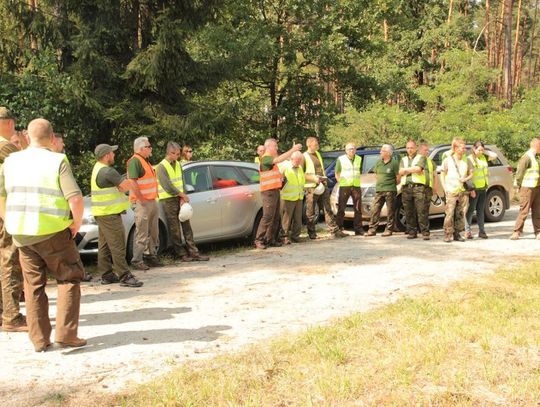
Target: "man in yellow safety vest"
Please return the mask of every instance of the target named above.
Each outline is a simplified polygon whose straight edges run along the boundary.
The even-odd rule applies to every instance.
[[[300,239],[302,220],[302,212],[304,193],[305,176],[302,168],[303,156],[300,151],[295,151],[291,156],[290,161],[285,162],[281,169],[284,177],[284,186],[281,192],[281,202],[282,210],[281,212],[282,228],[284,235],[283,244],[298,243]]]
[[[338,211],[337,210],[336,221],[341,231],[343,231],[343,225],[345,210],[348,200],[352,195],[354,213],[353,224],[355,235],[363,235],[361,203],[361,181],[362,159],[356,153],[356,145],[353,143],[347,143],[345,150],[345,154],[339,157],[336,163],[335,172],[336,179],[339,184]]]

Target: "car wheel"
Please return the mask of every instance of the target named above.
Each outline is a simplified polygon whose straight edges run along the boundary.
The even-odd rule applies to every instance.
[[[315,212],[315,224],[317,224],[321,219],[321,211],[317,203],[316,202],[314,210]],[[307,224],[307,217],[306,204],[306,200],[304,200],[303,203],[302,220],[303,224]]]
[[[158,255],[166,250],[168,246],[167,242],[168,242],[167,230],[165,226],[159,221],[159,233],[158,231],[159,240]],[[126,244],[126,260],[130,263],[133,256],[133,247],[135,230],[135,226],[133,226],[128,235],[128,238]]]
[[[255,219],[251,235],[251,242],[254,243],[259,226],[262,216],[262,208],[257,214],[256,218]]]
[[[505,213],[505,200],[503,192],[497,189],[493,189],[488,191],[484,210],[485,216],[486,221],[491,222],[498,222],[503,220]]]
[[[394,219],[395,226],[394,227],[397,231],[401,231],[402,232],[406,231],[406,224],[405,211],[402,202],[401,197],[398,197],[396,204]]]

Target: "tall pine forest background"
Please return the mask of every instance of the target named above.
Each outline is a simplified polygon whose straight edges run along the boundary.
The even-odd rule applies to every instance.
[[[104,142],[121,145],[116,167],[122,168],[132,152],[132,139],[142,135],[152,137],[155,163],[160,160],[169,139],[195,147],[195,159],[253,159],[256,146],[271,136],[279,138],[282,150],[312,134],[319,135],[323,149],[340,148],[350,139],[361,145],[379,145],[385,141],[401,147],[408,138],[425,139],[432,143],[447,143],[455,136],[497,144],[513,163],[526,148],[531,137],[540,135],[540,75],[539,0],[493,0],[471,1],[449,0],[177,0],[0,0],[0,105],[8,106],[17,116],[17,128],[24,128],[33,117],[49,118],[57,132],[65,134],[66,149],[81,185],[87,190],[95,145]]]

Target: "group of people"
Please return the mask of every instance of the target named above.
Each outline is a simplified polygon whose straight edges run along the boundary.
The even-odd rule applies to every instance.
[[[486,149],[482,141],[476,141],[467,155],[465,141],[456,136],[452,141],[451,149],[443,154],[441,167],[437,168],[429,155],[429,144],[423,141],[418,144],[410,139],[406,144],[406,153],[402,158],[395,157],[392,145],[385,144],[381,147],[380,158],[371,170],[376,174],[375,196],[372,204],[369,225],[366,236],[375,236],[380,222],[381,212],[385,204],[387,209],[387,222],[382,236],[391,236],[395,231],[395,215],[398,186],[401,190],[401,199],[405,213],[406,237],[411,240],[421,236],[423,240],[430,240],[429,214],[432,198],[440,183],[445,199],[444,241],[448,243],[455,241],[462,242],[473,237],[471,226],[473,217],[476,213],[478,228],[478,238],[487,239],[484,210],[489,183],[488,162],[497,159],[497,154]],[[343,230],[344,216],[348,201],[352,197],[354,235],[364,235],[362,223],[362,192],[361,188],[362,160],[356,153],[356,144],[346,143],[344,154],[336,159],[335,174],[339,189],[337,196],[337,214],[333,214],[330,205],[330,193],[322,157],[318,151],[319,143],[317,137],[309,137],[306,141],[306,151],[301,154],[302,144],[296,144],[285,153],[279,154],[277,140],[267,139],[265,144],[258,147],[256,161],[260,167],[260,187],[263,204],[263,214],[254,243],[257,249],[299,242],[302,222],[302,206],[305,199],[307,222],[307,234],[310,239],[317,239],[315,221],[318,208],[324,209],[325,220],[331,234],[339,238],[348,236]],[[524,221],[531,210],[535,235],[540,239],[539,162],[537,156],[540,152],[540,141],[536,138],[531,141],[530,148],[519,161],[514,185],[519,188],[520,211],[511,239],[518,239],[523,230]]]
[[[44,119],[31,120],[25,133],[15,133],[15,118],[8,109],[0,106],[0,236],[0,309],[2,330],[8,332],[27,332],[37,352],[45,351],[51,347],[51,326],[48,310],[48,300],[45,290],[48,273],[56,279],[58,288],[55,342],[61,347],[78,347],[86,345],[86,340],[78,338],[78,327],[80,300],[80,283],[86,276],[74,239],[81,227],[84,208],[82,193],[72,173],[70,164],[65,154],[63,137],[53,132],[52,125]],[[91,176],[91,211],[99,228],[97,269],[103,285],[117,283],[126,287],[140,287],[144,284],[132,274],[131,270],[145,270],[162,265],[157,256],[159,226],[157,200],[161,201],[167,219],[169,235],[175,257],[184,262],[207,261],[208,257],[200,254],[194,242],[189,216],[181,221],[179,217],[183,205],[188,205],[189,197],[184,193],[182,166],[179,160],[191,161],[192,148],[186,145],[184,154],[176,142],[168,142],[165,158],[154,167],[149,160],[152,153],[152,147],[147,137],[139,137],[134,142],[134,154],[127,162],[127,177],[122,177],[114,167],[116,146],[101,143],[94,150],[96,161]],[[126,240],[121,216],[131,206],[134,211],[136,228],[131,268],[126,259]],[[24,279],[26,317],[19,312]]]

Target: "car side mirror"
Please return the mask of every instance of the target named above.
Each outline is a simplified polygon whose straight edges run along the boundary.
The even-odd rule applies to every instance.
[[[185,190],[188,194],[189,193],[195,192],[195,190],[194,186],[193,186],[189,184],[185,184]]]

